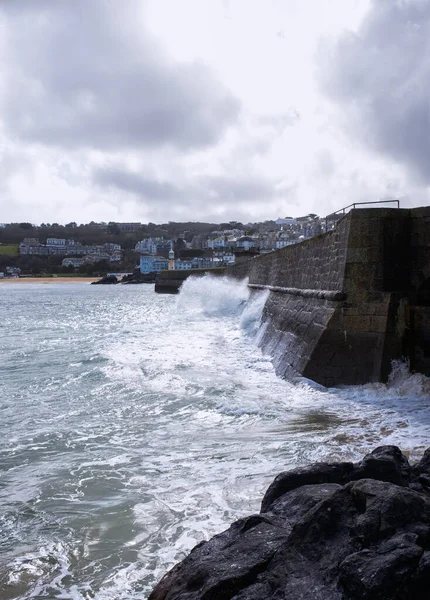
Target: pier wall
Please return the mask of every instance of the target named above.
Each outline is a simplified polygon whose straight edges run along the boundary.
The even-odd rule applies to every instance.
[[[334,230],[317,237],[250,260],[227,270],[229,275],[238,278],[248,277],[251,289],[270,289],[269,296],[264,309],[261,345],[264,351],[272,356],[277,373],[282,376],[302,375],[328,386],[386,380],[390,372],[392,360],[407,357],[412,368],[430,375],[430,307],[424,306],[420,297],[426,297],[426,286],[430,276],[430,208],[414,209],[354,209],[340,220]]]

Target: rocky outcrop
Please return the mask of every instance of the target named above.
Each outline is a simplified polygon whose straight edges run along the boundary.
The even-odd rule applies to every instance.
[[[385,446],[376,449],[359,463],[317,464],[279,474],[264,495],[260,513],[237,521],[226,531],[195,547],[185,560],[174,567],[161,581],[150,595],[149,600],[386,600],[426,600],[430,595],[430,447],[419,463],[412,467],[397,446]]]
[[[155,283],[156,273],[141,274],[140,272],[124,275],[120,282],[122,284],[150,284]]]
[[[100,284],[102,285],[117,284],[118,280],[116,276],[112,275],[107,275],[96,281],[92,282],[92,285],[96,285]]]

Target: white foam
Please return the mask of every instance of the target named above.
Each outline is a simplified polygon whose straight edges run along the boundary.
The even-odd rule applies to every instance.
[[[257,335],[260,328],[262,315],[265,304],[269,295],[269,290],[254,292],[249,299],[244,308],[240,318],[240,328],[249,334],[255,337]]]
[[[196,313],[208,317],[232,315],[243,309],[250,295],[249,289],[247,285],[247,278],[239,282],[238,281],[227,277],[216,277],[207,273],[204,277],[189,277],[182,285],[177,300],[177,310],[187,318]]]

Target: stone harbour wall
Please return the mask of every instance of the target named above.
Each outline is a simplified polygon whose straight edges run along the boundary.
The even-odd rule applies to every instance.
[[[258,257],[228,268],[228,273],[235,277],[241,278],[248,276],[250,284],[267,285],[294,288],[302,290],[322,290],[341,291],[343,275],[345,265],[346,247],[349,231],[349,218],[344,218],[338,225],[336,229],[327,233]]]
[[[341,219],[334,230],[312,239],[254,259],[228,269],[228,275],[239,278],[248,276],[251,289],[269,289],[270,293],[263,312],[263,331],[260,339],[263,350],[272,356],[277,373],[282,376],[302,375],[325,385],[360,384],[372,381],[386,381],[390,371],[392,360],[405,357],[421,372],[430,375],[430,307],[417,305],[419,286],[425,286],[430,276],[430,208],[413,209],[355,209]]]

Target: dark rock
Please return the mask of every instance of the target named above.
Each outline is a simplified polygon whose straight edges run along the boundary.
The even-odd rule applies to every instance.
[[[415,576],[415,583],[417,594],[417,599],[420,600],[419,592],[422,590],[426,592],[427,596],[422,595],[421,597],[424,598],[428,597],[428,584],[430,576],[430,551],[426,551],[422,554]],[[427,589],[424,587],[427,586]]]
[[[156,273],[143,274],[139,273],[130,274],[124,275],[120,282],[122,284],[146,284],[155,283],[156,277]]]
[[[417,483],[419,477],[426,483],[429,475],[430,451],[426,452],[421,462],[412,468],[397,447],[379,447],[356,465],[346,463],[334,465],[324,463],[280,474],[270,486],[263,500],[261,513],[238,521],[226,531],[197,546],[182,563],[178,564],[165,576],[152,593],[149,600],[423,600],[429,598],[430,580],[430,495],[422,485]]]
[[[181,589],[188,600],[201,598],[207,600],[227,600],[256,581],[258,575],[266,569],[269,561],[287,537],[292,528],[285,527],[281,520],[260,515],[255,515],[236,522],[225,532],[197,546],[186,559],[166,575],[150,596],[151,600],[166,600],[177,597],[175,590]]]
[[[387,481],[402,486],[408,486],[410,479],[412,470],[405,456],[401,453],[400,449],[394,446],[383,446],[377,448],[371,453],[364,457],[364,459],[355,467],[354,471],[350,476],[350,480],[356,480],[366,478],[376,479],[382,481]]]
[[[423,553],[423,549],[412,542],[408,543],[403,543],[397,547],[393,547],[391,551],[373,550],[366,549],[348,556],[340,565],[340,580],[345,590],[350,596],[358,598],[368,598],[377,597],[383,594],[387,597],[398,597],[405,594]]]
[[[423,457],[419,463],[412,467],[412,472],[415,477],[425,476],[430,477],[430,447],[424,453]]]
[[[305,485],[290,491],[279,498],[273,501],[269,508],[270,513],[283,517],[291,526],[297,522],[314,506],[319,502],[332,496],[333,493],[342,487],[339,484],[329,483],[328,484],[310,485]]]
[[[349,480],[349,475],[353,472],[354,466],[352,463],[341,463],[337,464],[317,463],[307,467],[299,468],[279,474],[275,479],[266,492],[263,498],[261,508],[261,512],[267,512],[274,501],[284,494],[302,486],[329,483],[342,484]]]
[[[115,284],[119,283],[117,277],[113,275],[108,275],[110,276],[105,276],[100,279],[96,281],[92,282],[92,285],[105,284]]]

